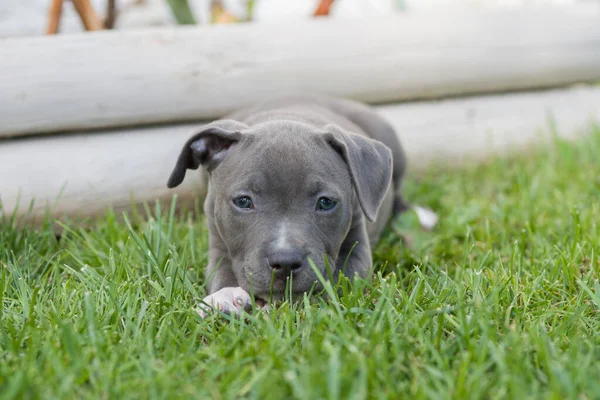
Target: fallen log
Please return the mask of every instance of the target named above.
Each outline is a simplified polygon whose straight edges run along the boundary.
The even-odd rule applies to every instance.
[[[0,87],[0,137],[190,121],[215,118],[234,109],[274,95],[307,92],[345,96],[372,103],[380,103],[551,87],[600,79],[600,36],[598,7],[571,6],[562,8],[411,14],[360,20],[308,20],[291,24],[241,24],[151,29],[135,31],[101,31],[92,33],[31,38],[2,39]]]
[[[58,218],[65,216],[75,218],[88,217],[104,213],[107,208],[128,209],[134,203],[152,202],[157,199],[170,199],[176,192],[183,203],[189,203],[204,190],[199,174],[188,174],[183,184],[174,190],[167,190],[166,182],[183,143],[200,127],[196,123],[142,128],[29,138],[0,141],[0,196],[5,212],[11,213],[19,204],[18,215],[25,215],[31,202],[35,200],[29,219],[39,219],[46,210]],[[550,137],[547,133],[551,128],[558,137],[573,138],[589,130],[591,122],[600,121],[600,87],[581,87],[568,89],[445,100],[441,101],[385,105],[377,108],[394,126],[405,147],[413,173],[434,163],[445,163],[449,165],[470,161],[483,161],[494,155],[523,150]]]

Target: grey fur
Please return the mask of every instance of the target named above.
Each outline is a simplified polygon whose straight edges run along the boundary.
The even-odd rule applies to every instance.
[[[239,111],[205,126],[185,144],[168,183],[168,187],[175,187],[183,180],[186,169],[195,169],[201,166],[208,171],[209,181],[204,208],[209,230],[209,263],[207,267],[208,293],[212,294],[224,288],[241,288],[261,299],[281,297],[286,284],[286,278],[273,278],[273,271],[281,272],[280,263],[296,268],[285,272],[284,276],[292,275],[293,292],[297,294],[310,290],[317,278],[307,262],[309,257],[325,276],[325,255],[334,269],[334,277],[341,269],[347,277],[368,277],[372,264],[371,247],[378,239],[394,211],[401,212],[408,208],[401,194],[401,185],[406,165],[405,155],[392,127],[369,107],[354,101],[313,96],[274,99]],[[331,211],[318,211],[315,207],[320,196],[327,196],[337,201],[337,206]],[[233,204],[233,198],[244,195],[251,197],[255,208],[250,210],[241,210]],[[301,264],[289,264],[290,257],[301,258]]]

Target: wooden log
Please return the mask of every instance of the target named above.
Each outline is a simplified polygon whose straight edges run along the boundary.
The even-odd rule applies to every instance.
[[[71,0],[72,3],[82,22],[82,23],[87,31],[94,31],[101,30],[104,28],[101,20],[95,11],[92,5],[89,0]]]
[[[104,27],[107,29],[113,29],[116,22],[117,17],[117,13],[116,0],[107,0],[106,11],[106,15],[104,21]]]
[[[324,16],[328,16],[330,13],[332,5],[333,7],[334,0],[321,0],[317,6],[317,7],[313,13],[313,17]]]
[[[48,21],[47,33],[49,35],[58,33],[60,25],[61,15],[62,17],[63,0],[52,0],[51,3],[49,12]]]
[[[17,215],[26,215],[27,219],[38,221],[48,212],[57,218],[66,217],[80,219],[101,214],[110,206],[118,210],[129,209],[131,205],[159,199],[169,199],[176,193],[184,204],[191,204],[195,197],[203,193],[202,179],[188,179],[178,188],[167,190],[166,182],[174,163],[173,157],[179,153],[182,145],[198,127],[193,125],[172,126],[111,131],[70,135],[57,135],[38,138],[26,138],[0,142],[0,199],[5,213],[11,214],[16,210]],[[28,208],[33,201],[33,206],[29,215]]]
[[[0,137],[157,123],[192,121],[213,118],[239,107],[275,95],[308,92],[319,92],[378,103],[547,87],[600,79],[600,36],[598,7],[572,8],[412,14],[356,21],[341,19],[304,21],[291,24],[245,24],[100,32],[49,37],[4,39],[0,48],[2,71],[0,78]]]
[[[6,211],[11,212],[20,203],[19,215],[24,213],[31,201],[35,199],[33,212],[28,218],[38,219],[48,204],[54,216],[86,217],[102,213],[110,206],[120,209],[129,208],[132,198],[137,202],[168,199],[176,192],[185,203],[204,190],[198,173],[189,173],[182,186],[172,190],[166,189],[166,182],[183,143],[198,129],[200,125],[172,125],[167,126],[34,138],[24,138],[0,142],[0,195]],[[405,147],[411,170],[415,172],[433,163],[455,163],[484,160],[495,154],[526,149],[532,144],[550,137],[539,134],[554,126],[559,137],[574,138],[589,129],[590,121],[600,121],[600,87],[584,87],[531,93],[510,94],[440,101],[386,105],[377,108],[395,127]]]

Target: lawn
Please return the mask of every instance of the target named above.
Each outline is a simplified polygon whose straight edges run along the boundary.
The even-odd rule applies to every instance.
[[[375,273],[371,282],[359,281],[328,303],[314,299],[295,304],[284,303],[270,312],[231,320],[216,316],[201,321],[192,308],[203,295],[203,267],[206,262],[207,237],[202,219],[173,215],[171,204],[153,205],[145,213],[129,215],[126,221],[109,211],[88,230],[67,223],[59,240],[48,220],[44,228],[36,230],[5,217],[0,224],[0,398],[176,399],[181,398],[325,399],[368,398],[386,399],[501,398],[600,398],[600,231],[600,130],[576,143],[556,142],[521,156],[491,160],[484,165],[452,169],[437,167],[407,181],[407,196],[438,211],[442,221],[432,233],[419,232],[414,216],[404,215],[395,228],[413,234],[414,247],[408,248],[390,231],[375,250]]]

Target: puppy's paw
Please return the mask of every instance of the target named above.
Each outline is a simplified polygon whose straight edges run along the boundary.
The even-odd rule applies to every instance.
[[[226,287],[204,298],[203,303],[199,305],[198,312],[201,317],[205,318],[209,313],[215,309],[229,315],[239,315],[244,310],[248,312],[252,310],[252,304],[250,296],[245,290],[240,287]]]

